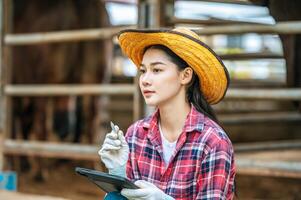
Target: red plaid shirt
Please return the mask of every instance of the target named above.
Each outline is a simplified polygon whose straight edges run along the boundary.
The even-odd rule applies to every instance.
[[[159,114],[158,110],[150,117],[140,120],[130,126],[127,132],[126,137],[130,150],[129,159],[127,165],[127,177],[132,180],[145,180],[152,183],[169,195],[177,199],[185,200],[204,199],[232,199],[234,192],[234,184],[235,168],[233,154],[233,148],[231,142],[222,128],[203,114],[199,112],[192,106],[191,110],[187,118],[182,132],[177,141],[177,144],[174,152],[167,167],[164,164],[161,136],[158,127],[158,120]]]

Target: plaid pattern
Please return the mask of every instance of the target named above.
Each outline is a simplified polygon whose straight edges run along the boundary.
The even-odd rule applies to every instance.
[[[204,199],[232,199],[234,192],[234,185],[235,169],[232,144],[226,134],[217,124],[207,117],[199,112],[192,106],[191,110],[187,118],[182,132],[178,139],[175,151],[171,158],[169,165],[165,168],[163,157],[163,153],[161,139],[158,127],[158,120],[159,114],[158,109],[152,116],[138,121],[129,127],[126,136],[130,149],[129,159],[127,165],[127,177],[132,180],[145,180],[154,184],[167,194],[179,200]]]

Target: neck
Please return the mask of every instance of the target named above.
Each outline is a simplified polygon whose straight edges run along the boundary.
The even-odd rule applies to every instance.
[[[160,117],[160,122],[161,128],[166,139],[170,141],[171,142],[176,141],[179,136],[181,133],[185,123],[186,118],[190,111],[190,104],[184,100],[183,102],[169,103],[165,105],[159,107]]]

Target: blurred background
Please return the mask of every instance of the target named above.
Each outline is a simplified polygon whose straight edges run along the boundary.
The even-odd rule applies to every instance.
[[[136,0],[0,0],[0,10],[1,18],[0,119],[0,199],[83,199],[90,200],[103,198],[104,193],[86,179],[75,174],[74,169],[77,166],[106,171],[97,154],[105,135],[110,129],[111,120],[125,130],[134,121],[150,114],[154,110],[145,105],[137,84],[136,68],[130,60],[122,55],[116,36],[119,31],[128,28],[171,28],[181,26],[193,29],[222,59],[230,74],[231,82],[225,99],[213,107],[234,145],[237,168],[237,199],[301,199],[301,39],[301,1],[294,0]]]

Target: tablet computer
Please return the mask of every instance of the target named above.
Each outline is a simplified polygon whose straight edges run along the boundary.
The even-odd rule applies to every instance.
[[[77,173],[88,178],[91,181],[103,190],[108,193],[109,192],[117,191],[120,192],[123,188],[134,189],[138,189],[139,187],[137,186],[132,182],[128,179],[120,176],[113,175],[106,173],[90,169],[78,167],[76,167],[75,170]]]

